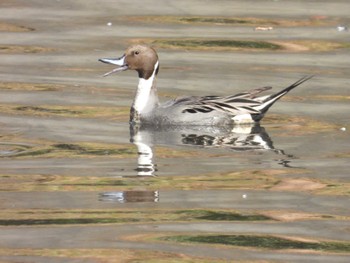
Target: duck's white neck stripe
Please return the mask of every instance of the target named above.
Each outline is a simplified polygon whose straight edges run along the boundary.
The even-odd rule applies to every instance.
[[[154,70],[152,75],[149,79],[139,78],[138,88],[137,89],[135,99],[133,105],[134,109],[139,113],[143,112],[146,109],[150,99],[151,91],[153,84],[155,76],[155,73],[158,67],[158,60],[155,65]]]

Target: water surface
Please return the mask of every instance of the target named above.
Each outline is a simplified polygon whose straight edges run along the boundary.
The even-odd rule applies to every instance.
[[[349,183],[349,79],[349,31],[337,31],[337,25],[349,25],[349,4],[343,1],[328,2],[262,1],[257,9],[256,3],[244,1],[230,3],[223,1],[205,5],[198,1],[163,3],[143,2],[143,8],[125,1],[114,4],[108,1],[51,1],[43,5],[38,1],[17,1],[4,1],[1,16],[0,148],[0,259],[7,262],[166,262],[223,262],[239,260],[249,262],[347,262],[349,256],[350,230]],[[97,58],[121,55],[129,44],[140,42],[154,44],[159,52],[161,68],[158,83],[161,101],[184,94],[224,95],[268,85],[278,90],[306,75],[316,75],[313,79],[294,90],[272,108],[260,125],[251,127],[213,128],[129,129],[128,113],[136,85],[136,72],[127,72],[107,78],[100,76],[111,68],[98,62]],[[263,41],[282,45],[280,49],[264,50],[221,46],[235,41]],[[236,24],[226,17],[236,17],[249,22]],[[169,44],[188,40],[194,41],[178,47]],[[273,245],[280,237],[285,247]],[[204,40],[219,46],[201,46]],[[265,31],[256,27],[273,26]]]

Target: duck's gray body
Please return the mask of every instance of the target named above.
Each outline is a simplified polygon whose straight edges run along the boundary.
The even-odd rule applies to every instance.
[[[130,122],[158,126],[167,126],[171,125],[180,126],[221,126],[252,123],[259,122],[270,107],[279,99],[296,87],[311,78],[311,76],[304,77],[282,90],[274,94],[266,96],[258,96],[263,92],[270,89],[272,87],[264,87],[233,95],[223,97],[215,96],[196,96],[182,97],[171,100],[161,104],[158,98],[156,84],[156,77],[159,70],[159,65],[157,53],[153,48],[138,45],[128,48],[123,56],[117,59],[99,59],[103,62],[120,66],[104,75],[106,76],[112,73],[132,69],[137,70],[139,77],[139,82],[134,101],[131,107],[130,116]]]
[[[234,124],[234,123],[230,115],[226,113],[219,114],[215,112],[203,113],[199,112],[195,114],[184,112],[186,109],[186,105],[176,104],[176,101],[171,101],[160,105],[148,114],[141,116],[140,122],[146,124],[153,124],[157,126],[172,125],[177,125],[214,126],[221,126],[230,125]],[[138,120],[134,120],[132,113],[130,122],[138,122]]]

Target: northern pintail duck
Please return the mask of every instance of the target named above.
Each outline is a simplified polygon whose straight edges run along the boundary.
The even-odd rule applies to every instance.
[[[246,123],[255,123],[260,121],[271,106],[280,98],[299,85],[311,78],[313,76],[307,76],[300,79],[291,85],[280,91],[274,94],[265,96],[257,96],[262,92],[271,89],[271,87],[265,87],[254,89],[249,91],[227,96],[194,96],[180,97],[160,104],[157,93],[156,81],[156,77],[159,71],[159,62],[157,52],[151,47],[140,45],[135,45],[128,48],[123,56],[116,58],[106,58],[100,59],[98,61],[119,66],[103,76],[130,69],[137,71],[139,79],[137,90],[130,112],[130,122],[135,123],[148,124],[157,126],[172,125],[186,125],[215,126],[230,125]]]

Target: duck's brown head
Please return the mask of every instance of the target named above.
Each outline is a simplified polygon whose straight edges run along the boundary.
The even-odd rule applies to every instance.
[[[127,70],[128,69],[136,70],[138,72],[139,78],[148,79],[152,76],[154,72],[157,74],[159,69],[158,56],[155,50],[151,47],[146,46],[142,45],[135,45],[128,48],[123,56],[115,59],[103,58],[105,59],[99,59],[101,62],[120,66],[103,75],[106,76],[118,72]]]

